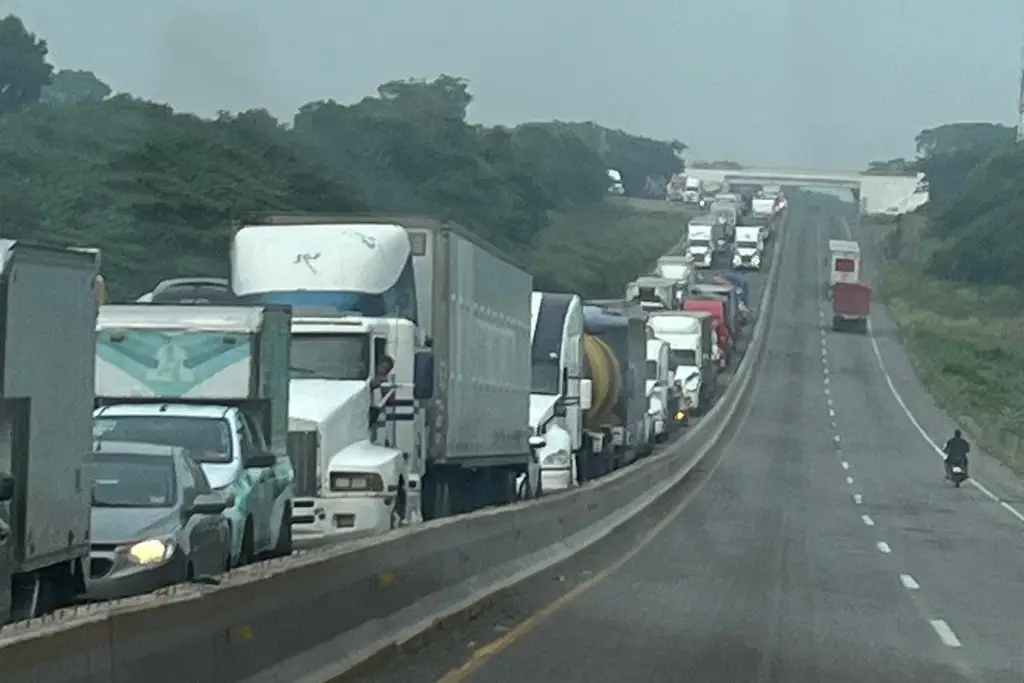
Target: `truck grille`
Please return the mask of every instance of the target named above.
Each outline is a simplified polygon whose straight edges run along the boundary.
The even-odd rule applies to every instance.
[[[295,474],[295,495],[299,497],[313,497],[317,496],[318,480],[318,473],[317,460],[319,436],[316,431],[290,431],[288,434],[287,449]]]

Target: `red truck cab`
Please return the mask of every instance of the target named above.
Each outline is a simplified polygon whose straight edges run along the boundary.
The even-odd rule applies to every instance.
[[[871,289],[869,285],[859,282],[853,283],[838,283],[833,286],[833,331],[852,330],[863,333],[867,333],[867,325],[870,309]]]
[[[683,311],[698,311],[710,313],[712,320],[712,326],[717,339],[717,344],[722,354],[722,358],[728,363],[731,340],[726,318],[725,301],[710,299],[686,299],[683,305]]]

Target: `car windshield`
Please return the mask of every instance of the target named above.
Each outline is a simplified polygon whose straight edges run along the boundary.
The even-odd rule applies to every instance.
[[[317,334],[300,333],[292,335],[291,354],[291,379],[366,380],[370,378],[370,343],[369,336],[365,334]]]
[[[99,508],[168,508],[176,505],[178,496],[174,458],[170,455],[160,455],[96,452],[92,464],[92,506]]]
[[[144,443],[181,447],[198,463],[231,463],[233,456],[233,443],[229,421],[221,418],[163,415],[125,416],[101,416],[94,419],[94,438],[98,440]]]

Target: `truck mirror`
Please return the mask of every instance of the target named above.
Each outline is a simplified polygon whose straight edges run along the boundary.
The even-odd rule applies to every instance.
[[[587,410],[591,408],[592,404],[592,393],[593,385],[591,379],[581,379],[579,382],[579,406],[581,410]]]
[[[553,417],[561,418],[565,417],[567,413],[567,409],[563,399],[559,398],[555,403],[552,409],[552,413]]]
[[[15,480],[13,476],[5,473],[0,473],[0,502],[7,502],[13,499],[15,486]]]
[[[534,450],[538,450],[544,448],[547,442],[544,436],[539,435],[529,436],[528,443],[530,448]]]
[[[433,398],[434,388],[434,359],[431,351],[420,351],[416,353],[414,363],[414,398],[418,400],[424,400]]]

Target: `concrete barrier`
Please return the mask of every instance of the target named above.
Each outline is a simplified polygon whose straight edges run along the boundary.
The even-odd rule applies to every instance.
[[[4,683],[232,683],[238,681],[277,681],[324,680],[364,661],[397,642],[429,629],[435,622],[556,563],[602,538],[680,483],[724,433],[735,427],[763,348],[786,230],[779,232],[749,349],[727,392],[703,420],[671,449],[581,488],[546,498],[434,522],[231,572],[216,586],[189,585],[146,596],[74,610],[4,630],[0,636],[0,671]]]

